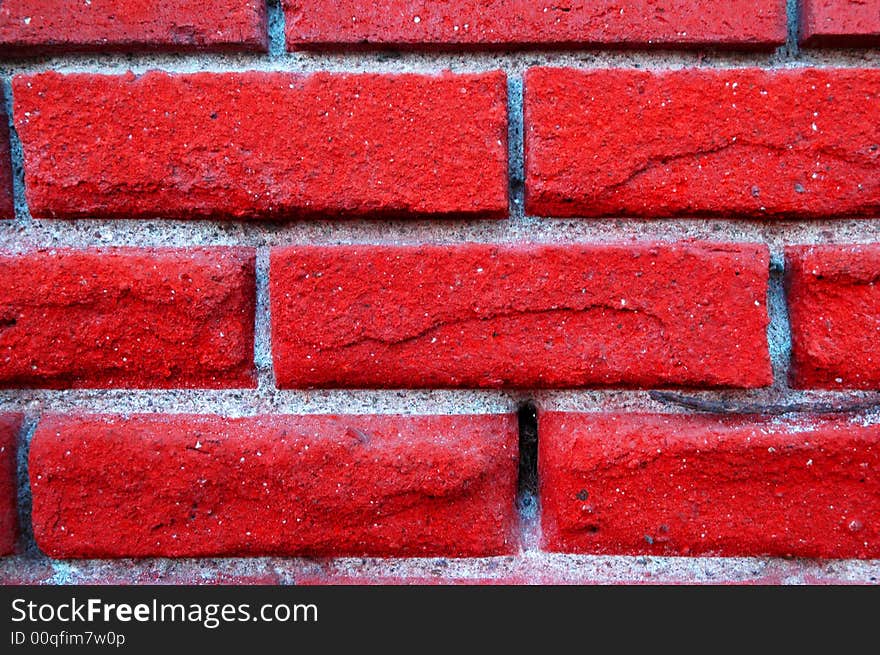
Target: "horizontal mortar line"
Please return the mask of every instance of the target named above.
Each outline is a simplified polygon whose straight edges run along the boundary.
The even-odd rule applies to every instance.
[[[716,410],[709,409],[704,413],[722,413],[721,408],[726,408],[725,413],[756,413],[752,408],[767,407],[769,412],[782,416],[789,414],[778,414],[779,407],[801,407],[789,415],[799,415],[814,413],[828,413],[827,406],[835,406],[880,419],[880,393],[872,391],[850,390],[797,390],[780,385],[754,390],[667,389],[661,391],[593,390],[566,390],[535,392],[532,397],[535,403],[543,410],[598,412],[609,411],[675,413],[694,414],[693,404],[720,408]],[[811,413],[810,406],[816,406],[816,411]],[[692,400],[696,403],[682,402]]]
[[[613,389],[527,390],[456,389],[442,390],[411,389],[395,390],[356,390],[336,389],[303,391],[297,390],[209,390],[191,389],[149,390],[103,389],[47,390],[0,390],[0,412],[23,412],[32,418],[44,413],[158,413],[181,414],[204,413],[235,417],[254,416],[264,414],[447,414],[458,415],[512,413],[524,402],[534,402],[542,411],[614,412],[676,414],[690,414],[694,411],[686,404],[663,400],[661,396],[678,396],[699,401],[708,406],[748,407],[761,406],[838,406],[844,410],[852,408],[866,420],[880,420],[880,393],[868,391],[797,390],[770,387],[754,390],[673,389],[664,391]],[[791,415],[810,415],[809,409],[800,409]],[[829,413],[818,408],[817,413]]]
[[[802,51],[794,58],[775,52],[755,52],[707,50],[680,51],[672,50],[551,50],[427,52],[390,50],[370,52],[289,52],[277,57],[264,54],[160,54],[150,53],[121,55],[100,53],[37,58],[0,58],[0,74],[9,75],[55,70],[66,72],[123,73],[130,70],[138,73],[153,69],[175,72],[240,72],[250,70],[292,72],[437,72],[448,69],[458,72],[478,72],[499,69],[518,73],[535,66],[560,66],[578,68],[635,67],[653,69],[694,67],[723,69],[749,67],[793,68],[808,67],[853,67],[876,66],[880,60],[880,48]]]
[[[33,552],[0,560],[0,581],[6,576],[17,579],[31,575],[40,580],[46,580],[46,566],[51,570],[47,581],[62,580],[67,582],[123,578],[130,576],[160,580],[210,580],[213,576],[272,577],[286,583],[308,580],[335,579],[423,579],[427,580],[474,579],[500,580],[530,574],[552,581],[557,580],[622,582],[648,579],[654,581],[711,581],[766,579],[782,582],[841,581],[863,582],[880,577],[880,560],[806,560],[754,557],[686,557],[577,555],[528,550],[513,556],[469,558],[295,558],[269,557],[237,558],[160,558],[109,560],[53,560]]]
[[[454,245],[466,243],[509,245],[565,245],[616,244],[694,240],[716,243],[765,243],[778,249],[787,244],[870,243],[880,241],[880,218],[783,220],[707,219],[560,219],[513,216],[509,219],[489,220],[352,220],[292,221],[285,223],[203,221],[147,220],[15,220],[0,222],[0,251],[19,252],[42,248],[130,247],[260,247],[356,245],[414,245],[425,244]]]
[[[234,417],[267,414],[326,414],[343,413],[366,414],[492,414],[514,412],[524,395],[500,390],[410,390],[350,389],[314,390],[239,389],[208,390],[202,389],[76,389],[72,390],[0,389],[0,411],[23,411],[30,416],[49,412],[156,413],[209,413]]]

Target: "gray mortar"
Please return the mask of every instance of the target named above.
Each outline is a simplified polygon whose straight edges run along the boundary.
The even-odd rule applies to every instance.
[[[76,248],[103,246],[159,247],[245,245],[257,248],[257,301],[255,347],[257,390],[0,390],[0,411],[21,411],[26,416],[19,456],[22,555],[0,559],[0,580],[60,583],[123,581],[210,582],[267,576],[285,584],[310,579],[528,580],[538,582],[617,582],[744,581],[801,583],[814,581],[875,582],[880,578],[880,561],[821,562],[759,558],[673,558],[573,556],[540,552],[538,524],[533,514],[522,516],[524,551],[515,557],[472,559],[314,559],[286,558],[87,561],[49,561],[35,547],[30,526],[30,493],[27,481],[27,450],[35,426],[43,412],[210,413],[231,416],[279,413],[512,413],[524,400],[533,400],[540,408],[573,411],[614,411],[685,412],[681,407],[653,401],[645,390],[584,390],[519,392],[487,390],[354,390],[280,391],[275,389],[270,344],[268,294],[268,251],[273,246],[295,244],[523,243],[595,243],[698,240],[767,244],[771,250],[768,337],[776,382],[771,388],[745,391],[697,391],[690,394],[701,398],[756,403],[775,403],[880,400],[880,394],[865,392],[794,391],[787,386],[790,341],[782,280],[782,249],[785,244],[880,243],[880,221],[859,219],[821,220],[557,219],[526,216],[523,211],[522,73],[531,67],[678,69],[689,67],[718,68],[880,67],[880,50],[799,50],[797,43],[798,0],[788,0],[789,32],[787,43],[774,52],[627,50],[480,52],[407,52],[373,51],[346,53],[287,52],[284,43],[284,19],[279,0],[269,0],[269,54],[196,54],[76,55],[0,60],[0,71],[12,124],[11,77],[48,70],[116,74],[157,69],[174,72],[245,71],[426,73],[504,70],[509,76],[510,219],[506,220],[389,220],[262,222],[128,220],[32,221],[26,200],[21,146],[13,127],[11,138],[16,219],[0,223],[0,250],[19,252],[39,247]],[[880,421],[880,412],[864,412],[857,420],[864,423]]]
[[[310,559],[306,558],[230,558],[51,561],[34,552],[0,560],[0,579],[49,584],[89,584],[161,581],[172,584],[217,583],[260,580],[282,584],[372,581],[465,582],[469,581],[509,583],[526,581],[539,584],[702,583],[730,582],[771,584],[858,583],[876,584],[880,579],[880,562],[789,560],[766,558],[659,557],[576,556],[528,550],[515,556],[465,559],[437,558],[383,559],[365,558]]]
[[[800,0],[786,0],[787,23],[788,27],[786,44],[780,49],[788,58],[797,58],[800,53],[800,49],[798,39],[800,28]]]
[[[286,53],[285,16],[282,4],[282,0],[267,0],[268,22],[269,48],[269,56],[275,59],[283,57]]]
[[[769,347],[773,371],[774,381],[773,389],[778,390],[783,396],[787,387],[787,377],[790,369],[791,347],[791,329],[784,286],[785,266],[785,257],[781,249],[775,248],[771,251],[770,272],[767,304],[770,321],[767,330]]]

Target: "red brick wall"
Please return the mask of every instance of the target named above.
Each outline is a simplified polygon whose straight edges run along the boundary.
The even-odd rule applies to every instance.
[[[275,0],[46,2],[9,0],[0,5],[0,73],[4,81],[0,139],[0,551],[0,581],[11,582],[871,582],[880,574],[880,359],[880,61],[880,15],[862,2],[802,0],[536,2]]]

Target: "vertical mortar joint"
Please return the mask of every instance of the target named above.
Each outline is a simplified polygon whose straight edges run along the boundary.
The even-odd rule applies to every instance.
[[[801,8],[800,5],[800,0],[787,0],[786,4],[787,26],[788,27],[786,44],[783,47],[788,58],[795,59],[800,55],[798,38],[799,38]]]
[[[519,436],[519,462],[517,500],[517,506],[521,515],[524,520],[534,519],[537,514],[538,487],[538,433],[537,410],[536,405],[530,400],[519,405],[517,413]]]
[[[17,477],[17,495],[18,525],[19,529],[18,540],[20,551],[24,553],[33,553],[38,551],[34,535],[32,520],[32,506],[33,500],[30,482],[29,465],[29,459],[30,445],[40,417],[39,415],[31,415],[27,413],[25,417],[18,436],[16,457]]]
[[[272,58],[282,58],[286,53],[286,48],[285,17],[283,5],[283,0],[268,0],[267,5],[269,56]]]
[[[524,161],[523,89],[523,80],[521,76],[509,74],[508,81],[508,157],[509,209],[511,218],[521,218],[524,214],[524,184],[525,180]]]
[[[774,249],[770,256],[767,306],[769,321],[767,329],[767,336],[774,379],[774,388],[783,392],[788,390],[791,354],[791,331],[785,287],[785,260],[783,251]]]
[[[23,148],[15,126],[13,114],[13,100],[11,79],[6,78],[2,81],[5,104],[5,110],[7,114],[10,152],[13,178],[12,179],[15,220],[27,224],[31,223],[32,219],[27,202],[25,190],[25,181]]]
[[[256,292],[256,303],[254,321],[254,364],[256,368],[259,389],[269,392],[275,389],[275,384],[273,362],[271,351],[271,324],[269,290],[270,260],[270,250],[268,246],[261,245],[256,250],[255,274]]]

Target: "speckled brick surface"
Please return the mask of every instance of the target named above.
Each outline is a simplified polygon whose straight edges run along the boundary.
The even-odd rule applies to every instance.
[[[86,29],[84,4],[61,25],[47,11],[16,17],[23,0],[0,11],[0,67],[11,131],[0,173],[11,171],[0,229],[5,284],[0,293],[0,371],[10,371],[0,392],[0,414],[14,417],[1,445],[0,514],[8,555],[0,558],[0,583],[391,584],[873,584],[879,580],[872,494],[880,400],[870,344],[875,324],[872,261],[880,235],[876,198],[876,77],[880,59],[860,23],[838,39],[800,42],[805,18],[791,3],[746,2],[692,11],[693,3],[652,3],[674,21],[634,15],[635,0],[599,25],[579,3],[548,18],[527,0],[471,21],[467,2],[442,15],[433,3],[379,2],[342,27],[322,2],[280,3],[216,3],[192,19],[161,13],[177,0],[99,21],[106,4],[93,0]],[[603,440],[534,419],[565,416],[582,427],[618,416],[627,429],[603,429]],[[297,268],[290,253],[337,253]],[[637,300],[664,322],[619,309]],[[271,528],[288,517],[303,518],[309,530]],[[59,278],[57,264],[71,253],[78,265]],[[600,531],[583,517],[592,501]],[[111,252],[140,253],[124,266]]]

